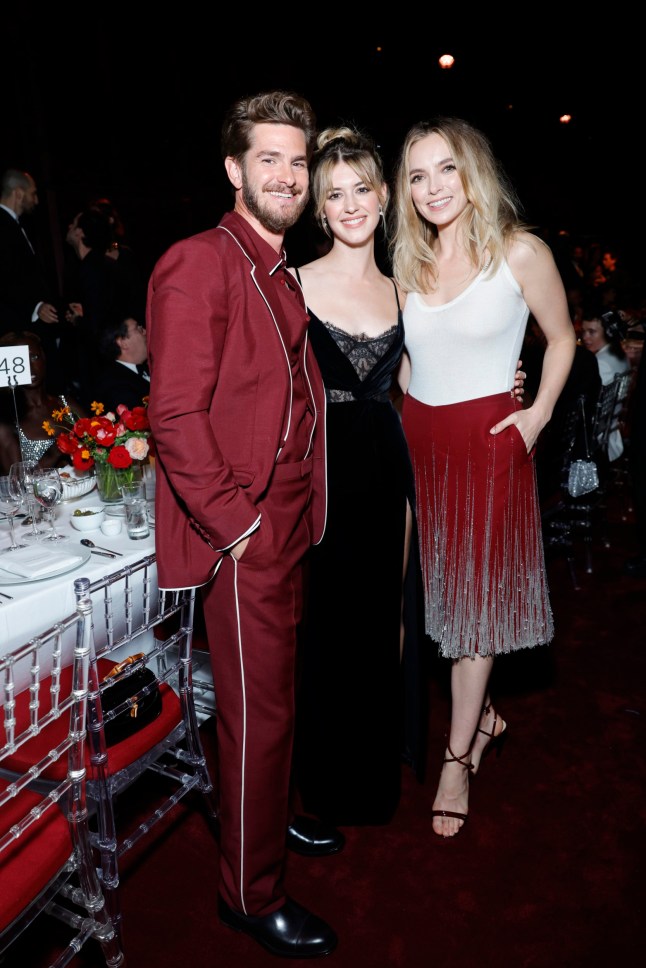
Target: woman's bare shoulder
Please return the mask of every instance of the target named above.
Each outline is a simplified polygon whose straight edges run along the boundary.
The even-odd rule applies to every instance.
[[[541,266],[553,262],[553,256],[549,245],[537,235],[525,230],[518,230],[509,240],[506,252],[506,259],[513,272],[520,271],[536,266]]]

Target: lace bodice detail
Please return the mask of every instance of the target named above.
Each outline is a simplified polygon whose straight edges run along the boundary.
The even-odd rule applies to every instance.
[[[381,403],[389,402],[393,378],[401,360],[404,344],[403,314],[395,284],[392,280],[397,323],[375,338],[364,334],[354,336],[328,322],[324,322],[308,307],[310,319],[308,330],[310,341],[322,375],[328,403],[346,403],[357,401]],[[300,274],[296,268],[296,277],[301,284]]]
[[[375,337],[371,337],[364,334],[357,336],[352,335],[328,322],[323,321],[323,324],[334,340],[343,354],[353,366],[359,380],[364,381],[372,371],[377,362],[381,359],[396,339],[398,328],[396,324],[383,333]],[[348,402],[354,400],[356,395],[351,391],[331,388],[326,391],[329,402]]]

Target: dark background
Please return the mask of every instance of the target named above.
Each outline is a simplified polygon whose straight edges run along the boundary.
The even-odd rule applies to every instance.
[[[116,4],[104,13],[46,11],[3,37],[0,167],[27,168],[37,180],[41,203],[32,221],[32,231],[45,250],[49,247],[60,275],[65,249],[65,227],[92,194],[109,195],[124,219],[130,242],[147,273],[161,253],[177,239],[214,225],[231,201],[219,151],[219,128],[225,108],[238,96],[276,87],[298,90],[312,102],[320,127],[341,121],[353,122],[372,134],[380,146],[389,176],[405,133],[413,123],[438,113],[460,115],[485,130],[517,189],[528,221],[556,248],[564,237],[617,246],[630,266],[642,267],[645,246],[642,162],[643,96],[641,29],[633,17],[606,5],[607,25],[586,6],[567,6],[571,22],[563,22],[564,5],[549,5],[510,14],[498,5],[477,20],[461,5],[405,8],[406,28],[369,26],[384,18],[376,12],[341,7],[304,9],[210,8],[185,2],[144,27],[133,24],[134,8]],[[287,238],[290,261],[301,262],[312,254],[313,229],[306,215]],[[437,58],[448,51],[457,59],[452,70],[441,70]],[[562,113],[573,115],[568,126],[558,122]]]

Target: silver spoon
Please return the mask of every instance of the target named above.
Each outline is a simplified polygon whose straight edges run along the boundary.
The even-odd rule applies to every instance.
[[[86,537],[85,539],[80,539],[80,543],[87,547],[94,548],[119,556],[123,556],[123,553],[117,552],[112,551],[114,550],[103,548],[100,546],[95,545],[95,543]]]

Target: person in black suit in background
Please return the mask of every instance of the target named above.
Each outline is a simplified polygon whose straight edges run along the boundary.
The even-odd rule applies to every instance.
[[[116,315],[103,326],[99,336],[99,351],[104,361],[98,372],[93,389],[93,396],[95,400],[104,404],[106,410],[115,412],[120,403],[131,409],[135,406],[141,406],[143,397],[148,395],[150,384],[146,364],[147,356],[146,329],[133,317]]]
[[[74,264],[68,276],[66,287],[66,299],[68,306],[65,316],[73,334],[65,357],[72,362],[73,377],[71,381],[82,401],[88,406],[95,397],[95,388],[101,362],[100,345],[101,333],[115,312],[121,313],[121,321],[130,314],[138,320],[144,318],[145,304],[144,289],[140,280],[133,276],[125,262],[117,261],[107,255],[112,239],[112,226],[107,213],[88,206],[76,215],[69,225],[66,240],[75,255]]]
[[[11,168],[5,170],[0,180],[0,335],[15,331],[29,330],[40,338],[47,360],[48,386],[53,392],[60,392],[62,376],[59,346],[61,334],[61,326],[55,302],[56,295],[34,246],[21,223],[22,216],[31,214],[39,203],[36,182],[28,172]]]

